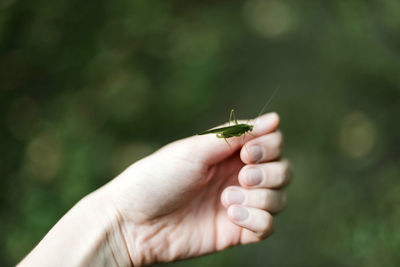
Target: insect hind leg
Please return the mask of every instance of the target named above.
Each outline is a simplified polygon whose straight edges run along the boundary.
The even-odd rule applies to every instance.
[[[230,149],[231,149],[231,145],[230,144],[227,140],[228,139],[224,138],[225,142],[228,144],[229,148]]]
[[[230,135],[224,134],[220,133],[222,134],[217,134],[216,137],[219,138],[223,138],[226,143],[228,144],[229,148],[231,148],[231,146],[229,142],[228,143],[227,138],[233,137]]]
[[[232,116],[235,123],[235,125],[239,125],[238,124],[235,114],[234,109],[232,109],[230,114],[229,121],[229,126],[231,121],[232,121]]]
[[[245,140],[246,133],[244,133],[243,136],[243,145],[245,148],[247,152],[248,156],[250,156],[248,149],[246,145]]]
[[[246,133],[254,137],[258,137],[257,136],[249,132]]]

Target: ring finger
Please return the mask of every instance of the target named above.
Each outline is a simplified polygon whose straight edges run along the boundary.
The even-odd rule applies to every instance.
[[[254,208],[265,210],[271,213],[277,213],[281,211],[286,207],[287,203],[287,196],[286,192],[282,190],[262,189],[245,189],[241,187],[237,186],[231,186],[225,189],[221,197],[222,202],[225,207],[235,204],[244,206]]]

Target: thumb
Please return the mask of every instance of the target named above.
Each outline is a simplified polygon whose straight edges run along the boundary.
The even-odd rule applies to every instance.
[[[217,138],[215,134],[209,134],[205,135],[201,135],[193,136],[179,141],[182,154],[192,159],[196,158],[200,161],[209,165],[217,163],[233,154],[240,148],[243,146],[243,136],[237,137],[233,137],[226,140],[230,143],[230,148],[223,138]],[[252,131],[250,132],[253,136],[247,133],[245,139],[247,141],[272,132],[276,130],[279,124],[279,117],[277,113],[274,112],[263,115],[246,123],[254,126]],[[238,121],[239,124],[247,122],[242,121]]]

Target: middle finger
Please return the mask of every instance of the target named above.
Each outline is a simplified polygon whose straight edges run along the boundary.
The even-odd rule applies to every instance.
[[[272,133],[256,138],[250,141],[244,146],[242,147],[240,155],[242,160],[245,164],[258,163],[271,161],[277,158],[281,155],[281,152],[283,140],[281,132],[277,131]]]
[[[240,185],[246,188],[280,188],[286,186],[290,182],[292,175],[291,167],[287,159],[282,161],[272,162],[257,164],[247,165],[242,168],[238,174],[238,178]]]

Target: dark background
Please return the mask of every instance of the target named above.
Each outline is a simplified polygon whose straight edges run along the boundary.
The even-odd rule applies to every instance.
[[[68,209],[82,197],[109,181],[131,163],[171,141],[199,132],[227,121],[231,107],[235,108],[239,118],[255,118],[276,87],[281,88],[266,111],[278,111],[281,116],[281,128],[285,136],[285,156],[291,159],[295,168],[296,178],[290,189],[290,205],[286,212],[278,216],[275,235],[261,243],[227,250],[221,253],[170,265],[175,266],[394,266],[400,264],[400,74],[400,2],[396,0],[299,1],[295,0],[197,1],[169,0],[95,0],[0,0],[0,9],[0,265],[11,265],[22,259]]]

